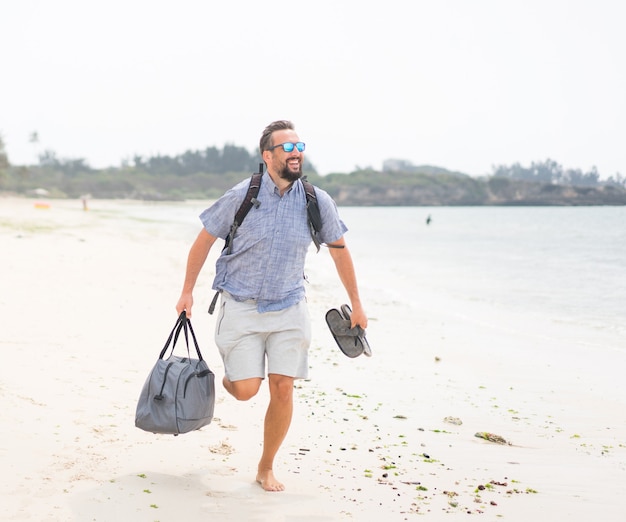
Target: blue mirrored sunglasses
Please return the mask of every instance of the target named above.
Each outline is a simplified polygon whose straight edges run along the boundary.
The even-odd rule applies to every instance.
[[[286,142],[284,143],[273,146],[267,149],[271,151],[278,147],[282,147],[284,151],[288,153],[293,151],[295,146],[299,153],[305,150],[305,142]]]

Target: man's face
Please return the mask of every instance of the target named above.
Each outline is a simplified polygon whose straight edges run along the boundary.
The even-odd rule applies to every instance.
[[[268,164],[268,170],[282,178],[291,182],[295,181],[302,177],[302,169],[304,157],[304,153],[298,151],[295,146],[291,152],[286,152],[279,146],[269,151],[270,157]],[[276,131],[272,134],[272,145],[274,146],[289,142],[295,143],[301,141],[295,131],[287,129]]]

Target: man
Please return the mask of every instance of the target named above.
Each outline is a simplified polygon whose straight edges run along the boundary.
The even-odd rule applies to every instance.
[[[273,474],[274,458],[286,435],[292,419],[294,379],[306,378],[308,374],[308,350],[310,342],[310,320],[306,306],[304,286],[304,262],[311,240],[307,218],[305,189],[300,181],[304,158],[304,147],[291,122],[280,120],[267,125],[260,140],[260,151],[266,167],[257,199],[260,204],[250,211],[232,239],[231,250],[223,250],[217,261],[213,288],[221,293],[220,309],[215,332],[215,341],[224,362],[225,374],[222,385],[237,400],[247,400],[256,395],[265,376],[265,361],[266,357],[270,399],[264,422],[264,442],[256,480],[267,491],[283,491],[285,486]],[[245,180],[228,191],[200,216],[204,227],[190,249],[183,289],[176,308],[179,315],[184,309],[190,318],[193,301],[193,288],[210,250],[217,238],[225,238],[248,189],[249,181]],[[367,328],[368,321],[361,304],[352,259],[343,237],[347,229],[339,217],[335,203],[325,191],[315,189],[323,224],[319,234],[321,241],[327,245],[352,306],[351,325]]]

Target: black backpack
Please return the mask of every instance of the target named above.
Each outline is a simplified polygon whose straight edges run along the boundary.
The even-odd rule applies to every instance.
[[[246,195],[241,205],[236,214],[229,233],[226,238],[224,248],[230,253],[234,237],[237,230],[253,206],[257,209],[260,203],[256,198],[259,192],[264,169],[263,163],[259,163],[259,172],[252,174]],[[311,237],[318,252],[320,249],[321,243],[317,236],[322,227],[322,222],[314,186],[303,177],[300,180],[305,190],[307,203],[306,206],[307,210],[308,224]]]
[[[253,206],[257,209],[260,203],[256,198],[259,192],[264,168],[264,163],[259,163],[259,172],[252,174],[246,195],[236,214],[228,235],[225,240],[225,244],[223,249],[230,253],[232,249],[232,243],[237,230]],[[310,233],[317,250],[319,253],[321,242],[317,236],[322,227],[322,221],[314,186],[303,177],[300,180],[305,190],[307,203],[306,202],[308,224]],[[217,291],[210,305],[208,312],[212,314],[215,308],[219,292]],[[326,245],[335,248],[343,248],[343,246]]]

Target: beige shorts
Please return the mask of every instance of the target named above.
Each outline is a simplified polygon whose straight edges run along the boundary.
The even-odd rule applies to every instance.
[[[267,360],[267,373],[283,375],[300,379],[308,377],[308,353],[311,337],[310,317],[305,299],[290,308],[274,312],[258,313],[255,300],[237,301],[223,291],[215,332],[215,341],[223,360],[227,379],[234,381],[257,377],[264,379],[266,375],[266,358]]]

